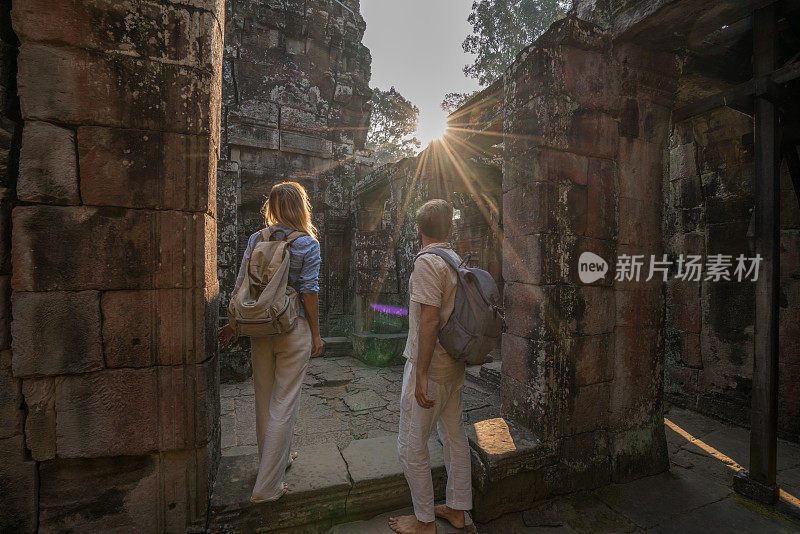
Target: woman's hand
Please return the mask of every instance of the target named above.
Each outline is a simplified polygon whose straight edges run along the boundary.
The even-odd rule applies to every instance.
[[[311,357],[314,358],[322,355],[324,347],[324,344],[320,335],[313,335],[313,344]]]
[[[237,341],[239,336],[238,332],[231,324],[227,324],[220,328],[218,332],[218,339],[221,347],[223,348]]]

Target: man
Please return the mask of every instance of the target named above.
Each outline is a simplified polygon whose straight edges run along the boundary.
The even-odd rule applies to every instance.
[[[469,445],[462,424],[462,392],[465,376],[465,364],[450,357],[438,342],[438,333],[453,311],[457,279],[456,272],[441,258],[432,254],[422,254],[415,262],[410,282],[409,334],[404,354],[407,359],[402,386],[398,444],[398,453],[412,496],[414,515],[391,518],[389,524],[394,531],[403,534],[436,533],[435,516],[444,517],[456,528],[464,528],[466,511],[472,508],[470,457]],[[416,218],[424,252],[436,248],[458,257],[447,242],[453,217],[452,205],[443,200],[432,200],[423,205],[417,212]],[[427,444],[435,424],[443,445],[447,474],[446,504],[434,507],[434,496],[429,454]]]

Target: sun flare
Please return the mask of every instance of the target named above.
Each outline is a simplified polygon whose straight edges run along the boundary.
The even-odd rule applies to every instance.
[[[419,140],[422,142],[423,148],[433,141],[441,139],[445,136],[447,129],[447,114],[443,111],[434,111],[436,112],[425,113],[420,115],[418,131]]]

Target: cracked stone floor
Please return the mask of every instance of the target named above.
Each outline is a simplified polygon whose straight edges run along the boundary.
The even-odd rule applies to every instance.
[[[352,357],[312,358],[302,390],[300,411],[294,432],[293,447],[335,442],[341,449],[356,439],[373,438],[397,433],[403,366],[399,365],[383,368],[371,367]],[[241,383],[220,385],[222,454],[228,456],[257,453],[253,383],[251,379]],[[489,392],[467,381],[464,390],[465,419],[472,417],[488,418],[498,415],[499,394]]]

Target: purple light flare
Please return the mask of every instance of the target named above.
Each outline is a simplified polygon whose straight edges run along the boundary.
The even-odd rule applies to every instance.
[[[370,305],[373,310],[391,315],[400,316],[408,316],[408,309],[402,307],[390,305],[372,303]]]

